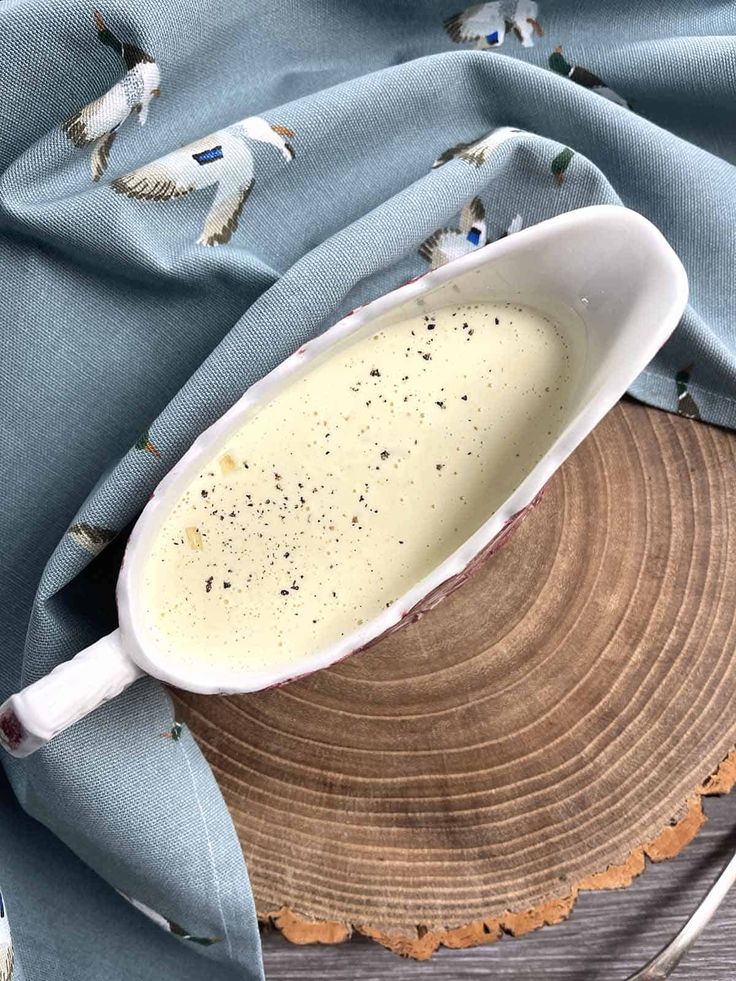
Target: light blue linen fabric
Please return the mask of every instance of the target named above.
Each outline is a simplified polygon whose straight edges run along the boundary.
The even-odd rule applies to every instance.
[[[108,0],[97,10],[79,0],[6,0],[0,7],[0,392],[2,467],[0,699],[40,676],[115,625],[114,583],[126,532],[155,486],[195,437],[265,372],[343,313],[454,255],[556,214],[592,203],[624,203],[651,218],[679,253],[690,276],[691,303],[674,337],[632,387],[632,394],[655,406],[736,427],[735,229],[736,9],[732,3],[578,2],[572,0],[505,0],[468,9],[453,0],[403,3],[294,0],[288,4]],[[145,679],[25,761],[3,761],[19,804],[3,803],[8,831],[0,847],[0,874],[15,940],[17,978],[93,980],[262,977],[253,901],[235,832],[212,775],[187,730],[175,730],[170,701],[158,683]],[[161,935],[115,889],[180,927]],[[64,917],[42,919],[27,900],[55,892]],[[520,130],[489,150],[471,145],[500,125]]]

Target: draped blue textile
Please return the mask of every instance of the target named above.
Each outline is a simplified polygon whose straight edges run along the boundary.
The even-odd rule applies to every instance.
[[[0,407],[2,425],[0,591],[5,626],[0,652],[0,699],[40,676],[115,625],[114,583],[126,531],[157,483],[197,435],[270,368],[349,309],[449,258],[432,233],[447,228],[453,256],[566,210],[595,203],[622,203],[643,213],[661,229],[685,263],[691,286],[690,304],[675,335],[631,388],[644,402],[720,425],[736,427],[735,208],[736,9],[731,2],[660,4],[647,0],[584,4],[569,0],[504,0],[463,8],[462,0],[246,3],[183,0],[161,5],[132,0],[5,0],[0,9]],[[17,802],[5,796],[0,875],[16,950],[16,979],[200,978],[205,965],[211,980],[262,977],[254,904],[240,847],[215,780],[186,728],[175,727],[170,700],[156,681],[142,680],[25,761],[3,760]],[[28,897],[55,894],[58,917],[35,916]],[[500,126],[516,130],[483,142]],[[471,232],[461,214],[472,208]]]

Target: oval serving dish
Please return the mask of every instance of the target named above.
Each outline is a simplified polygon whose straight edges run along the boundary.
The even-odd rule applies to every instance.
[[[687,279],[680,261],[657,229],[643,217],[621,206],[595,206],[571,212],[533,226],[465,255],[357,309],[303,347],[249,389],[235,405],[200,436],[159,485],[131,533],[116,590],[120,628],[0,706],[0,740],[12,754],[24,756],[146,672],[173,685],[202,693],[255,691],[283,683],[333,664],[420,616],[460,584],[482,560],[499,547],[528,508],[533,505],[552,474],[618,400],[675,329],[687,302]],[[159,649],[143,608],[140,585],[149,545],[185,489],[253,413],[288,386],[356,340],[411,317],[454,305],[492,301],[521,304],[535,309],[559,324],[573,324],[581,340],[579,373],[563,426],[541,457],[504,501],[459,548],[376,616],[291,666],[260,667],[181,662]]]

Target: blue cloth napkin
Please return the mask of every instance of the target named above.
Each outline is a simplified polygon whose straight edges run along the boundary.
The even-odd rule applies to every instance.
[[[734,308],[736,8],[730,3],[664,5],[647,0],[581,5],[570,0],[504,0],[463,8],[462,0],[247,3],[184,0],[162,5],[130,0],[8,0],[0,6],[0,279],[2,467],[0,699],[35,679],[115,626],[114,583],[126,532],[157,483],[197,435],[270,368],[349,309],[450,258],[548,217],[593,203],[621,203],[641,211],[663,231],[688,268],[691,304],[673,338],[631,388],[648,404],[733,428],[736,424],[736,312]],[[15,945],[16,979],[136,979],[262,977],[255,911],[240,845],[212,774],[160,685],[144,679],[25,761],[5,760],[0,879]]]

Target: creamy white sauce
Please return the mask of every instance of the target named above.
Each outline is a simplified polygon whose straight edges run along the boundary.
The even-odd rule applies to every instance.
[[[215,459],[190,483],[156,535],[143,568],[142,605],[158,647],[177,661],[272,669],[296,668],[305,656],[328,646],[377,615],[443,561],[489,518],[542,456],[565,424],[576,375],[575,346],[566,332],[532,309],[508,304],[480,303],[421,314],[353,342],[288,386],[243,423]]]

